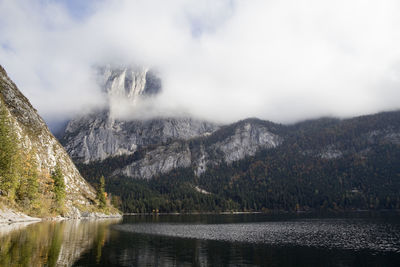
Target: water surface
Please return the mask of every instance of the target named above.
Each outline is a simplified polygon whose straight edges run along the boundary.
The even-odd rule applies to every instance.
[[[44,222],[28,224],[16,224],[0,227],[0,266],[400,266],[400,215],[395,213],[353,213],[325,216],[308,214],[288,215],[245,214],[233,215],[183,215],[127,216],[121,221],[115,220]]]
[[[99,263],[92,264],[95,253],[89,252],[76,262],[75,266],[124,266],[400,266],[400,217],[396,214],[390,213],[384,214],[355,214],[326,216],[304,214],[300,215],[274,215],[252,214],[228,215],[191,215],[169,216],[127,216],[121,224],[111,226],[111,238],[104,248],[106,252]]]
[[[72,266],[74,262],[80,258],[84,252],[94,248],[101,249],[109,232],[109,226],[120,221],[119,219],[108,219],[106,220],[73,220],[57,222],[55,221],[48,221],[32,223],[24,223],[0,224],[0,266]]]

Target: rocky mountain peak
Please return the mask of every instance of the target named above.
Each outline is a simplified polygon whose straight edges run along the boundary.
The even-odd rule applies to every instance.
[[[147,97],[158,94],[161,90],[161,80],[155,73],[155,72],[146,67],[112,67],[109,65],[104,67],[99,67],[99,84],[107,94],[110,104],[116,103],[122,100],[128,100],[129,103],[134,104],[141,97]]]
[[[177,139],[185,140],[214,132],[219,126],[215,124],[191,118],[154,118],[145,120],[129,118],[129,114],[137,108],[138,101],[157,95],[162,89],[161,80],[154,71],[145,67],[118,67],[106,66],[99,68],[99,83],[108,96],[108,105],[106,109],[78,116],[69,122],[60,140],[73,158],[78,161],[87,163],[91,161],[103,160],[110,156],[129,155],[134,153],[138,148],[153,145],[162,145]],[[125,116],[120,116],[121,112]]]
[[[121,174],[129,177],[149,179],[153,176],[179,168],[192,166],[195,170],[196,175],[201,175],[206,169],[208,164],[230,163],[255,154],[260,148],[274,148],[282,143],[283,138],[277,134],[272,124],[254,119],[250,119],[225,127],[215,135],[212,134],[220,129],[221,125],[192,118],[155,118],[144,120],[120,119],[114,111],[122,106],[135,106],[142,97],[150,97],[160,92],[161,88],[161,80],[151,70],[141,67],[113,68],[107,67],[100,69],[101,84],[109,98],[109,110],[85,115],[71,120],[65,130],[64,134],[60,140],[70,155],[75,161],[86,164],[124,155],[135,158],[133,162],[121,164],[115,171],[115,175]],[[141,154],[146,155],[139,159],[135,156]]]

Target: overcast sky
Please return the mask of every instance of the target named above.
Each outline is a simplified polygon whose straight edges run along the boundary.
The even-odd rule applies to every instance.
[[[400,1],[396,0],[241,0],[172,0],[166,1],[140,0],[64,1],[48,0],[0,0],[0,63],[44,118],[49,122],[65,119],[104,103],[104,98],[95,81],[93,66],[108,64],[126,65],[135,64],[152,67],[158,70],[163,80],[163,92],[155,102],[158,109],[185,112],[205,119],[228,122],[249,117],[256,117],[284,123],[323,116],[335,116],[346,117],[400,108]]]

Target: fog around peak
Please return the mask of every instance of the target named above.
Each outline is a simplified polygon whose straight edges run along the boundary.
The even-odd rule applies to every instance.
[[[17,0],[0,1],[0,64],[4,66],[10,76],[47,121],[64,120],[82,112],[107,105],[107,100],[96,76],[95,66],[147,66],[155,69],[162,80],[163,90],[157,97],[142,102],[133,109],[120,105],[125,117],[150,117],[164,115],[189,115],[218,122],[230,122],[251,116],[284,123],[323,116],[346,117],[400,108],[400,2],[393,0],[352,1],[296,0],[273,1],[215,0],[195,1],[173,0],[169,1],[115,0],[87,1],[83,9],[77,1],[55,0],[39,1]]]

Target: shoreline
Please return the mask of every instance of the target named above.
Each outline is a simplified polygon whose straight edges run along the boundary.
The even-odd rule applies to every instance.
[[[147,213],[124,213],[123,216],[133,216],[152,215],[220,215],[239,214],[263,214],[263,212],[174,212],[170,213],[166,212],[162,212],[154,213],[151,212]]]
[[[385,209],[381,210],[357,210],[335,211],[298,211],[294,212],[286,211],[271,211],[267,212],[255,211],[236,211],[232,212],[228,211],[222,212],[174,212],[170,213],[166,212],[162,212],[134,213],[112,214],[109,215],[95,212],[91,213],[84,212],[79,215],[81,216],[71,217],[63,217],[59,215],[55,217],[43,217],[45,218],[32,217],[20,212],[4,207],[0,208],[0,226],[3,225],[18,223],[31,223],[45,221],[81,220],[94,220],[123,218],[125,216],[166,216],[170,215],[174,216],[191,215],[235,215],[246,214],[250,215],[255,214],[275,215],[282,214],[280,215],[287,214],[342,214],[364,213],[373,212],[371,213],[392,212],[400,213],[400,210],[389,210]]]
[[[46,221],[52,221],[75,220],[91,220],[108,219],[112,219],[121,218],[122,220],[123,215],[119,214],[111,214],[109,215],[101,213],[85,213],[78,217],[64,217],[60,216],[52,217],[43,217],[45,218],[32,217],[20,212],[4,207],[0,208],[0,226],[19,223],[30,223]]]
[[[21,212],[15,211],[11,209],[5,207],[1,207],[3,208],[0,208],[0,225],[3,224],[19,223],[30,222],[38,222],[43,220],[40,218],[32,217],[25,214]]]
[[[280,211],[282,210],[264,212],[260,211],[244,211],[228,212],[230,211],[224,212],[172,212],[170,213],[166,212],[162,212],[132,213],[123,213],[122,217],[123,216],[146,216],[153,215],[151,216],[163,215],[161,216],[170,215],[177,215],[175,216],[182,215],[229,215],[250,214],[248,215],[255,214],[275,215],[280,214],[342,214],[365,213],[370,213],[393,212],[400,213],[400,209],[388,210],[389,209],[373,210],[363,210],[351,210],[329,211],[331,210],[325,211],[316,211],[312,210],[306,211]]]

